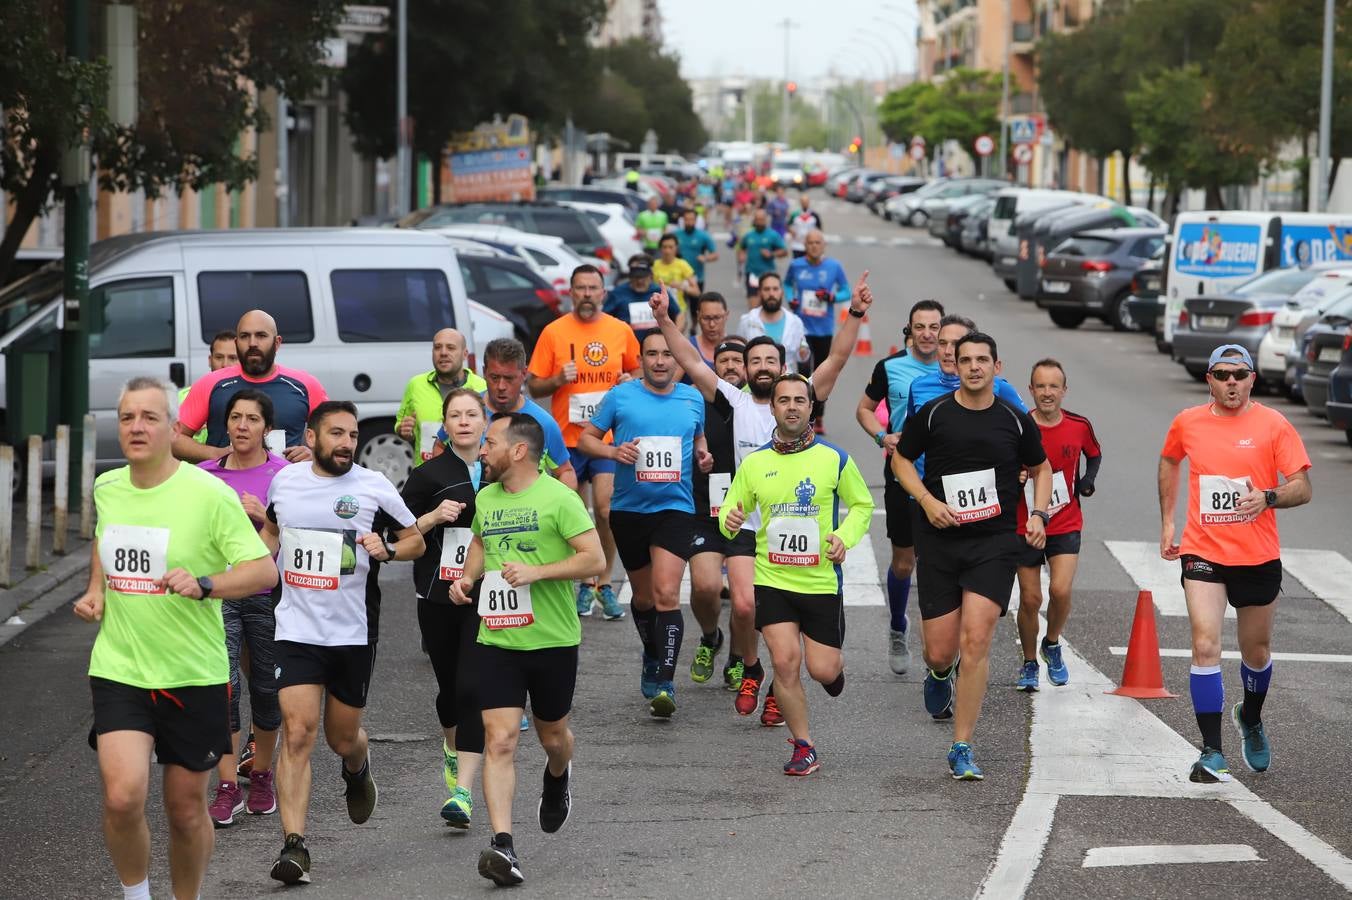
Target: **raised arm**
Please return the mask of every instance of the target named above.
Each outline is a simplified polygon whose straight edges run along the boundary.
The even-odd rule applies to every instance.
[[[691,383],[707,401],[712,402],[718,391],[718,378],[711,368],[705,364],[697,349],[683,334],[678,324],[671,319],[668,310],[669,298],[665,285],[661,291],[655,292],[648,299],[655,319],[666,340],[673,357],[690,379]]]
[[[873,295],[867,281],[870,272],[865,269],[856,285],[854,295],[850,304],[852,314],[847,316],[833,340],[828,358],[814,370],[812,380],[814,391],[819,400],[827,399],[856,342],[862,317],[853,315],[854,311],[866,315],[873,301]]]

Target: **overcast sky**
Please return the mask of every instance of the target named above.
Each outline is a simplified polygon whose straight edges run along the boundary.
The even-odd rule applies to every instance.
[[[807,83],[830,72],[880,80],[898,66],[902,72],[915,69],[915,0],[828,0],[659,0],[663,21],[665,46],[680,53],[684,77],[733,76],[784,78],[784,29],[777,24],[788,18],[798,26],[790,29],[790,78]]]

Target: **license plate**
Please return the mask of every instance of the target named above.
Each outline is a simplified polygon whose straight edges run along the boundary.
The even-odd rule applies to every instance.
[[[1318,355],[1319,362],[1337,362],[1341,359],[1342,351],[1340,347],[1334,346],[1321,348]]]
[[[1016,266],[1017,262],[1016,258],[1012,257],[1003,257],[1001,260],[1001,265],[1007,267],[1011,267]]]
[[[1215,329],[1219,330],[1228,328],[1230,321],[1229,316],[1219,315],[1202,315],[1197,318],[1199,328],[1204,329]]]
[[[1143,281],[1143,286],[1145,290],[1158,292],[1160,288],[1160,279],[1156,278],[1148,278]]]
[[[1043,288],[1046,293],[1055,294],[1061,294],[1068,293],[1071,285],[1067,282],[1051,281],[1043,281]]]

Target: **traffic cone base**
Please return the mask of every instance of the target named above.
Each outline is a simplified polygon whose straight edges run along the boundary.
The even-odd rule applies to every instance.
[[[1138,699],[1165,699],[1177,697],[1164,687],[1152,594],[1143,590],[1138,593],[1138,598],[1120,686],[1106,693]]]
[[[854,351],[854,355],[859,356],[872,356],[873,352],[871,337],[871,332],[867,313],[862,319]]]

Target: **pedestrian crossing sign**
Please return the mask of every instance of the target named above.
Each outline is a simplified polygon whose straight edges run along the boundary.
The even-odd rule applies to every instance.
[[[1019,117],[1009,119],[1011,142],[1016,144],[1031,143],[1035,142],[1037,137],[1037,121],[1031,117]]]

